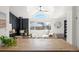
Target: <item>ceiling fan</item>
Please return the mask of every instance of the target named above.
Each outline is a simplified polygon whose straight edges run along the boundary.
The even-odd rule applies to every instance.
[[[39,6],[40,10],[39,11],[47,12],[49,11],[45,10],[43,6]]]

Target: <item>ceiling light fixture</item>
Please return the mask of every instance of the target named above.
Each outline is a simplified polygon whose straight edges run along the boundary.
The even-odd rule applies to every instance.
[[[39,6],[40,10],[39,11],[47,12],[49,11],[45,10],[43,6]]]

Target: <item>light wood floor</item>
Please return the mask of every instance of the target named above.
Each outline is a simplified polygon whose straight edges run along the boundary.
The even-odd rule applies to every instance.
[[[8,47],[10,48],[4,47],[0,47],[0,51],[78,51],[78,50],[64,40],[62,39],[17,39],[17,46],[15,47]]]

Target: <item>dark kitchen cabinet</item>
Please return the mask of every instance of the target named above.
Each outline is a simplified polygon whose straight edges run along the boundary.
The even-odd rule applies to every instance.
[[[28,36],[29,30],[29,22],[28,18],[24,18],[23,21],[23,28],[27,34]]]
[[[28,18],[25,18],[19,17],[20,23],[20,30],[24,30],[25,34],[26,32],[28,36],[29,30],[29,22]]]
[[[16,35],[20,35],[20,30],[24,30],[25,34],[26,32],[28,36],[29,30],[29,19],[27,18],[17,17],[12,13],[10,12],[9,14],[10,18],[10,22],[8,23],[12,24],[12,29],[15,29],[16,31]]]
[[[10,24],[12,24],[12,29],[17,29],[17,25],[16,22],[17,24],[17,19],[18,19],[15,15],[10,12],[9,17],[10,15]]]

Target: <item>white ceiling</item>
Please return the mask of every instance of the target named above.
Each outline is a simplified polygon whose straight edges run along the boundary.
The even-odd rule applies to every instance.
[[[32,18],[32,14],[33,15],[37,12],[39,11],[39,6],[27,6],[29,7],[23,6],[11,6],[10,9],[10,11],[18,17],[21,17],[19,16],[26,18]],[[66,13],[67,9],[67,7],[61,6],[47,6],[46,8],[46,6],[43,8],[49,12],[43,12],[48,15],[49,18],[57,18],[64,17]]]
[[[49,12],[43,12],[48,15],[49,18],[59,18],[65,16],[65,15],[67,8],[68,7],[60,6],[46,6],[48,7],[44,7],[46,11],[47,10]],[[37,12],[39,11],[39,7],[35,6],[37,7],[33,6],[28,6],[27,9],[28,15],[30,19],[32,16],[33,15]]]
[[[26,6],[11,6],[10,9],[11,12],[18,17],[22,17],[27,18],[27,10]]]

